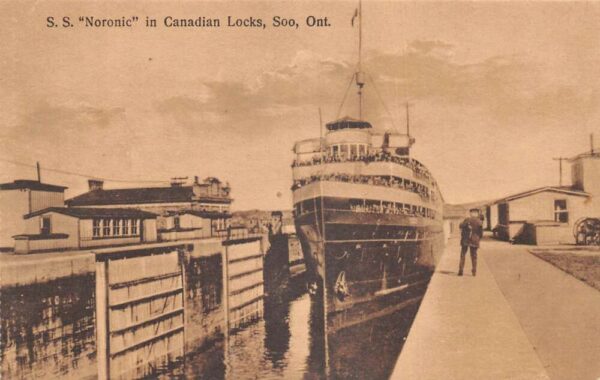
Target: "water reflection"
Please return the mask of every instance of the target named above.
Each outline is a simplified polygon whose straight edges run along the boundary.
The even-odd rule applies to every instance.
[[[328,371],[325,362],[325,341],[322,302],[312,299],[305,291],[304,281],[286,287],[285,295],[266,299],[264,318],[226,338],[212,342],[210,346],[187,355],[185,362],[169,374],[181,378],[222,379],[247,379],[251,378],[270,379],[323,379],[327,378],[346,379],[386,379],[391,374],[419,304],[413,303],[397,311],[329,335],[330,354]]]

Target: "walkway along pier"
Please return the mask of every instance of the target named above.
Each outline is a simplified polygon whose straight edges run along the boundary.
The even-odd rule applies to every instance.
[[[464,277],[457,276],[460,246],[456,239],[450,239],[433,277],[394,370],[391,379],[597,379],[600,373],[600,292],[527,252],[527,247],[489,240],[484,241],[480,250],[477,277],[470,276],[469,259]]]

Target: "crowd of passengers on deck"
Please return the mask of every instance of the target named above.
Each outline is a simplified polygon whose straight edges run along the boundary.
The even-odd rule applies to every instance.
[[[425,185],[409,180],[394,176],[379,176],[353,175],[334,173],[336,174],[327,174],[315,175],[294,181],[292,188],[292,190],[296,190],[311,183],[319,181],[335,181],[359,184],[364,184],[389,187],[410,191],[420,195],[422,199],[429,200],[434,196]]]
[[[294,161],[292,167],[317,165],[330,163],[351,162],[356,162],[358,161],[367,163],[374,162],[391,162],[411,168],[417,176],[431,180],[432,178],[428,170],[419,162],[411,158],[396,156],[384,151],[379,151],[375,153],[361,154],[328,154],[318,157],[316,156],[309,160],[297,161],[299,160]]]

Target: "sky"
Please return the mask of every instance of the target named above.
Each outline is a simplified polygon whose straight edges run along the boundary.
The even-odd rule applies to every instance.
[[[1,2],[0,49],[0,182],[8,182],[18,178],[36,179],[34,164],[40,161],[43,182],[68,186],[67,198],[88,190],[85,175],[108,179],[105,188],[155,186],[166,185],[171,177],[214,176],[231,183],[235,209],[291,209],[291,165],[293,141],[319,136],[319,107],[326,122],[345,115],[357,116],[357,97],[353,88],[340,111],[340,104],[357,63],[357,28],[350,23],[358,2],[343,1],[245,2],[47,2]],[[448,203],[459,203],[492,199],[535,187],[558,184],[558,164],[552,157],[570,157],[590,149],[589,134],[593,133],[600,142],[600,2],[464,2],[393,2],[363,1],[363,70],[367,72],[364,117],[381,130],[405,130],[405,102],[411,103],[411,133],[417,140],[411,154],[431,169]],[[163,17],[219,17],[222,28],[144,28],[145,16],[156,18],[161,25]],[[79,16],[112,18],[139,16],[139,24],[132,28],[114,29],[85,28],[75,22]],[[224,26],[227,16],[263,18],[267,28],[231,28]],[[270,24],[273,16],[293,18],[302,24],[298,29],[276,28]],[[47,28],[47,16],[72,18],[75,28]],[[330,28],[308,28],[303,22],[310,15],[329,18]],[[85,176],[53,172],[45,169],[56,169]],[[567,185],[570,177],[567,164],[564,175]]]

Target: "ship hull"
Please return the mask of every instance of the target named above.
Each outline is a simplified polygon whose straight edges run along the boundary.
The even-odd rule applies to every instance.
[[[359,213],[337,210],[323,210],[320,206],[321,198],[314,198],[314,211],[295,216],[296,230],[301,243],[307,268],[307,279],[316,296],[323,304],[323,316],[328,366],[331,371],[338,372],[343,366],[335,365],[353,360],[342,353],[347,351],[342,343],[365,326],[406,309],[418,308],[443,248],[443,233],[442,224],[439,220],[401,215],[369,213]]]

